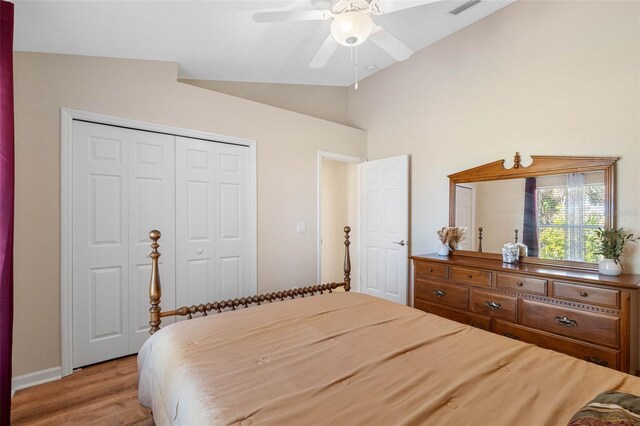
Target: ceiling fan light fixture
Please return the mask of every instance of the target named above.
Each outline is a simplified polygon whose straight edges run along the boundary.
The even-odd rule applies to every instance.
[[[366,12],[358,11],[347,11],[334,17],[331,27],[331,33],[338,43],[345,46],[356,46],[363,43],[370,36],[373,26],[373,22],[371,18]]]

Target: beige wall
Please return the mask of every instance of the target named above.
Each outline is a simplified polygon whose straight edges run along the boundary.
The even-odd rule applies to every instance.
[[[321,262],[322,276],[322,282],[343,282],[344,240],[343,230],[344,226],[349,226],[354,230],[356,229],[357,211],[357,166],[353,164],[325,159],[322,163],[322,199],[321,203],[322,209],[322,258]],[[357,256],[353,256],[352,269],[356,270]],[[354,244],[350,247],[352,255],[358,251]]]
[[[257,140],[258,190],[258,285],[261,292],[314,283],[316,279],[317,248],[315,231],[316,227],[316,167],[318,150],[365,157],[366,133],[356,129],[176,82],[176,65],[172,63],[25,53],[15,54],[16,178],[14,376],[60,365],[60,108],[64,107],[173,126]],[[296,222],[306,222],[307,234],[296,234]]]
[[[636,233],[640,233],[640,166],[640,3],[608,1],[519,1],[421,51],[407,61],[391,66],[362,81],[359,90],[349,92],[349,113],[352,124],[368,131],[368,158],[374,159],[405,153],[412,154],[412,254],[434,252],[437,247],[436,230],[448,222],[448,174],[502,158],[511,159],[516,150],[526,154],[571,155],[609,155],[622,157],[618,164],[618,224]],[[624,259],[628,272],[640,272],[640,249],[631,247]]]
[[[195,86],[251,100],[276,107],[343,124],[348,124],[347,105],[347,87],[331,86],[320,86],[289,84],[261,83],[205,80],[191,80],[185,79],[179,81]]]

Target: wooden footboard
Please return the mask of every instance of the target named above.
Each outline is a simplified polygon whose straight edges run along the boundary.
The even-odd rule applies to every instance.
[[[210,312],[219,313],[225,310],[234,310],[238,308],[246,308],[252,305],[257,305],[279,301],[289,298],[312,296],[326,292],[330,293],[335,289],[342,287],[346,292],[351,290],[351,265],[349,248],[350,244],[350,226],[345,226],[344,231],[345,235],[344,276],[344,281],[339,283],[328,283],[315,285],[240,298],[218,301],[189,306],[183,306],[173,310],[163,312],[160,305],[162,292],[161,288],[158,264],[158,259],[161,255],[158,250],[159,246],[158,241],[161,236],[160,231],[154,230],[149,233],[152,251],[150,255],[152,264],[149,288],[150,310],[149,333],[153,334],[160,329],[161,318],[172,316],[186,316],[190,320],[194,314],[200,313],[205,316]]]

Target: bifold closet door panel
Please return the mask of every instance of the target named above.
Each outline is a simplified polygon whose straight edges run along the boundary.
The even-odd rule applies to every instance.
[[[159,267],[161,279],[162,293],[161,305],[163,310],[175,309],[175,136],[131,130],[129,144],[129,255],[130,353],[136,353],[149,336],[149,284],[151,265],[149,254],[151,250],[150,246],[149,231],[153,229],[161,230]],[[174,317],[169,317],[162,320],[164,326],[174,321]]]
[[[176,219],[176,274],[177,278],[176,301],[178,306],[195,304],[250,295],[255,291],[251,284],[250,234],[249,213],[250,190],[249,183],[250,170],[249,151],[247,147],[177,137],[176,142],[176,198],[177,202]]]
[[[73,325],[74,368],[135,353],[148,337],[148,290],[150,271],[150,241],[147,235],[152,228],[162,230],[160,266],[163,290],[162,307],[169,310],[175,306],[175,140],[172,136],[75,121],[73,131]],[[168,317],[163,323],[172,322]]]
[[[217,195],[215,177],[215,143],[178,137],[176,142],[176,305],[180,306],[198,304],[219,299],[220,294],[215,269],[215,202]]]
[[[129,131],[124,129],[74,121],[73,130],[73,261],[73,314],[74,368],[129,354],[129,309],[128,232],[127,216],[129,199],[128,194],[128,146]]]
[[[167,310],[180,306],[251,295],[256,292],[252,271],[250,214],[252,194],[249,147],[199,140],[98,124],[75,121],[73,131],[73,326],[74,368],[138,352],[148,335],[148,289],[150,273],[150,230],[158,229],[162,232],[159,263],[162,286],[162,309]],[[175,318],[164,318],[163,326],[173,322]]]
[[[220,284],[221,298],[226,300],[256,294],[257,290],[251,282],[250,223],[250,198],[250,164],[249,147],[226,144],[216,144],[217,170],[217,183],[219,195],[219,202],[216,207],[217,212],[216,229],[217,276]]]

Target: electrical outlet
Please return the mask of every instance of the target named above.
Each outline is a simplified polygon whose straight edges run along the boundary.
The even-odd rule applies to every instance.
[[[301,234],[307,233],[306,232],[306,223],[297,223],[296,228],[296,233]]]

